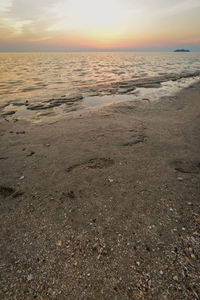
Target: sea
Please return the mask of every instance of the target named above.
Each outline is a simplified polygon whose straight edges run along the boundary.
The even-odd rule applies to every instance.
[[[124,101],[145,101],[153,102],[170,95],[174,95],[180,90],[199,80],[200,80],[200,52],[195,52],[184,53],[166,52],[69,52],[61,52],[21,53],[0,53],[0,114],[4,116],[17,117],[36,118],[47,112],[51,115],[72,112],[79,109],[93,109],[105,105],[110,105],[117,102]]]

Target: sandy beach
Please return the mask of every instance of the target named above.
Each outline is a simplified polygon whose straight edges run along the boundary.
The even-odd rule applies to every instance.
[[[1,236],[0,265],[1,278],[0,299],[167,299],[200,299],[200,258],[199,254],[200,234],[200,83],[195,83],[175,96],[166,97],[154,103],[146,101],[136,102],[124,102],[89,110],[77,110],[59,118],[43,122],[33,123],[26,120],[15,120],[9,116],[0,116],[0,209]]]

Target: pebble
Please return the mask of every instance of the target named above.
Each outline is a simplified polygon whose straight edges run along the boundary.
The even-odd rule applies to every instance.
[[[161,269],[160,274],[163,275],[163,271]]]
[[[148,283],[148,287],[151,288],[151,280],[149,280]]]
[[[22,180],[26,177],[24,176],[22,176],[18,179]]]
[[[200,222],[200,217],[197,217],[196,219],[196,223],[199,224]]]
[[[178,276],[174,276],[173,279],[173,280],[178,281]]]
[[[57,246],[61,246],[62,245],[62,241],[60,239],[57,243]]]
[[[177,177],[177,180],[182,181],[183,181],[183,178],[181,177]]]
[[[51,295],[52,294],[52,290],[53,289],[49,288],[47,294],[47,295]]]
[[[30,281],[33,279],[33,275],[31,274],[30,273],[27,277],[27,280]]]

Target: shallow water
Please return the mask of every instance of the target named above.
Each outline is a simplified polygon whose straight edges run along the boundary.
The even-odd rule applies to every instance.
[[[62,97],[72,98],[80,95],[84,98],[79,101],[79,106],[83,107],[87,106],[92,107],[116,102],[142,98],[147,98],[151,101],[163,96],[176,92],[200,78],[200,53],[125,53],[127,52],[111,53],[0,53],[0,105],[11,103],[29,103],[23,107],[15,105],[16,111],[25,112],[29,104],[38,103],[54,99],[58,100]],[[70,106],[69,100],[64,99],[65,103],[57,103],[56,106],[66,104]],[[26,117],[33,114],[27,112]],[[50,109],[46,106],[41,109]],[[60,112],[59,108],[55,111]]]

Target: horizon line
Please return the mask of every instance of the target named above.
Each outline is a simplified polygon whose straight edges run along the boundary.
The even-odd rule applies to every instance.
[[[62,50],[56,49],[52,50],[48,49],[25,50],[26,49],[22,50],[0,50],[0,53],[10,52],[11,53],[30,52],[30,53],[33,52],[173,52],[180,48],[175,48],[171,49],[72,49]],[[196,49],[192,50],[187,48],[186,50],[187,50],[191,51],[188,53],[195,52],[200,52],[200,49]]]

